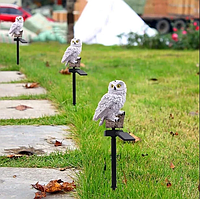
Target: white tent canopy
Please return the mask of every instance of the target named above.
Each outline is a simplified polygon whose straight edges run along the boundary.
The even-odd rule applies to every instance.
[[[83,43],[92,44],[96,43],[106,45],[114,45],[127,44],[127,40],[125,36],[121,39],[116,36],[123,33],[126,34],[133,32],[138,34],[142,34],[146,33],[150,36],[155,35],[156,31],[148,26],[123,0],[89,0],[83,11],[74,28],[74,34],[76,38],[80,38]]]

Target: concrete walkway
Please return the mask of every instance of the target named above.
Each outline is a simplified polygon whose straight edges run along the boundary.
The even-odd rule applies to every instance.
[[[73,171],[68,169],[64,171],[60,171],[55,169],[33,168],[11,168],[1,167],[0,170],[0,198],[3,199],[32,199],[35,197],[35,193],[39,191],[33,188],[31,184],[35,184],[38,182],[42,185],[46,185],[46,184],[50,182],[48,181],[61,179],[63,181],[68,182],[72,182],[76,175],[75,171]],[[74,198],[73,196],[73,192],[65,193],[62,192],[60,193],[47,194],[47,199],[70,199]]]
[[[16,125],[12,126],[8,125],[9,126],[0,126],[0,137],[1,141],[0,150],[0,155],[7,155],[27,153],[39,155],[48,155],[52,152],[64,152],[67,150],[72,150],[76,149],[75,144],[71,138],[71,135],[67,126],[50,126],[46,125],[42,126],[26,125]],[[31,188],[31,184],[35,184],[38,182],[43,185],[50,182],[48,181],[60,179],[67,182],[72,182],[75,177],[75,173],[72,169],[64,171],[60,171],[55,169],[23,168],[10,168],[0,167],[0,199],[30,199],[35,197],[36,190]],[[52,116],[58,113],[57,111],[50,101],[46,100],[0,100],[0,119],[23,119],[38,118],[46,116]],[[17,71],[0,71],[0,97],[11,97],[23,95],[31,95],[44,94],[47,92],[42,88],[26,89],[22,86],[26,84],[16,83],[11,83],[7,84],[6,82],[19,81],[25,78],[26,76]],[[70,199],[74,198],[72,192],[68,193],[62,193],[47,194],[46,198],[51,199]],[[56,146],[53,144],[57,141],[62,142],[62,146]]]
[[[44,125],[40,126],[28,125],[16,125],[12,126],[8,125],[10,126],[0,126],[0,136],[3,141],[0,146],[0,155],[17,154],[21,151],[29,151],[34,154],[39,155],[47,155],[51,153],[52,152],[65,152],[67,149],[72,150],[76,149],[76,148],[75,144],[71,138],[71,133],[68,131],[70,127],[61,125],[57,126],[52,126]],[[54,144],[56,140],[63,143],[61,144],[63,145],[55,147]]]
[[[1,100],[0,105],[0,119],[23,119],[34,118],[38,118],[46,116],[51,116],[57,114],[57,111],[53,106],[50,101],[46,100]],[[24,110],[18,110],[18,108],[17,107],[21,105],[28,107]]]
[[[18,71],[0,71],[0,83],[4,82],[19,81],[25,78],[25,75],[21,73]]]
[[[46,90],[45,89],[41,87],[33,88],[28,88],[28,89],[26,88],[24,83],[16,83],[14,84],[0,84],[0,97],[13,97],[23,95],[33,95],[46,94]]]

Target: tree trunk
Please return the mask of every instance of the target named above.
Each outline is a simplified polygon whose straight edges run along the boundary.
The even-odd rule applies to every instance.
[[[74,38],[74,15],[73,13],[74,9],[74,5],[75,1],[73,0],[68,0],[66,1],[67,13],[67,23],[68,27],[67,36],[67,42],[69,43],[72,41],[70,40]]]

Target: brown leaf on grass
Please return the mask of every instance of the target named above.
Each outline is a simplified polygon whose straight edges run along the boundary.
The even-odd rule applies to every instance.
[[[60,146],[62,146],[62,142],[56,140],[54,144],[55,147]]]
[[[16,154],[11,154],[13,155],[8,155],[5,157],[10,158],[18,158],[23,156],[24,155]]]
[[[24,87],[28,89],[35,88],[37,88],[39,85],[39,83],[33,83],[29,85],[27,82]]]
[[[173,133],[171,130],[170,134],[173,135],[171,136],[178,135],[178,132]]]
[[[145,156],[148,156],[148,154],[142,154],[143,158]]]
[[[35,195],[34,199],[40,199],[46,197],[46,193],[44,192],[36,192]]]
[[[34,186],[32,183],[32,187],[42,192],[45,192],[45,185],[40,185],[38,181]]]
[[[123,173],[124,177],[123,182],[126,186],[127,184],[127,180],[124,170]]]
[[[130,135],[135,138],[135,141],[133,141],[134,143],[142,140],[141,139],[141,138],[138,137],[133,134],[134,133],[129,132]]]
[[[73,168],[70,166],[68,166],[66,167],[58,169],[61,171],[64,171],[68,169],[69,169]]]
[[[168,188],[172,186],[171,182],[166,178],[166,180],[165,181]]]
[[[85,64],[84,63],[80,63],[80,67],[85,67]]]
[[[46,67],[50,67],[50,65],[48,61],[46,61],[45,65]]]
[[[174,165],[171,161],[170,163],[170,168],[173,169],[176,167]]]
[[[59,73],[69,75],[72,73],[68,71],[70,70],[67,68],[65,69],[61,69],[59,72]]]

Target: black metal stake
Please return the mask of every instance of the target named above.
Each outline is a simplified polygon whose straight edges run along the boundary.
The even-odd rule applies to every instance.
[[[111,138],[111,156],[112,170],[111,175],[112,173],[112,184],[111,188],[114,190],[117,188],[116,183],[117,185],[116,176],[116,138],[117,136],[121,138],[124,141],[135,141],[135,138],[134,138],[129,134],[125,132],[124,132],[121,130],[117,130],[114,128],[111,129],[113,130],[108,130],[104,131],[104,136],[110,136]]]
[[[73,88],[73,104],[75,107],[76,103],[76,73],[74,70],[73,75],[73,86],[72,84]]]
[[[116,136],[114,136],[116,135],[112,136],[111,141],[111,155],[112,161],[111,159],[112,163],[112,186],[111,186],[114,191],[116,188]],[[114,130],[116,129],[111,129]]]
[[[73,97],[73,104],[75,107],[76,103],[76,73],[77,73],[82,76],[86,76],[88,74],[86,73],[80,69],[79,68],[71,67],[73,68],[69,68],[69,72],[72,72],[73,74],[72,79],[72,83]]]
[[[15,39],[14,37],[14,41],[16,41],[17,45],[16,44],[17,48],[17,65],[19,65],[19,41],[22,43],[28,43],[28,42],[21,38],[20,37],[16,37]]]
[[[18,36],[16,42],[17,40],[17,65],[19,65],[19,39]]]

